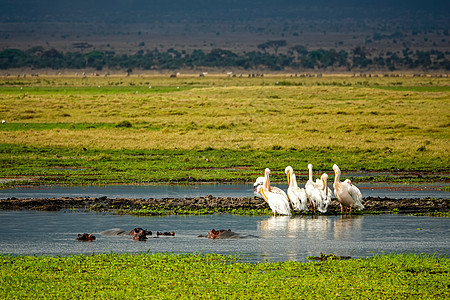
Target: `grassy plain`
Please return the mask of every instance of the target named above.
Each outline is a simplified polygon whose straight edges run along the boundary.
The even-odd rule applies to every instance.
[[[176,298],[263,299],[311,299],[355,298],[368,299],[429,299],[436,298],[445,299],[450,297],[449,284],[450,259],[426,255],[396,255],[376,256],[371,258],[341,261],[329,260],[322,262],[301,263],[292,261],[273,263],[264,263],[252,264],[239,262],[239,256],[232,256],[192,254],[179,255],[169,254],[121,254],[101,254],[88,256],[82,255],[64,257],[0,256],[0,295],[1,299],[32,298],[118,298],[122,299],[137,298],[171,299]]]
[[[238,78],[215,75],[203,77],[185,75],[174,78],[147,75],[126,77],[77,77],[55,76],[22,78],[8,77],[0,78],[0,118],[7,122],[0,125],[0,178],[22,178],[36,182],[85,184],[90,183],[138,182],[223,181],[251,181],[267,167],[273,169],[274,180],[283,180],[284,167],[291,164],[298,173],[305,174],[308,163],[313,163],[315,172],[332,172],[332,164],[337,163],[342,170],[425,171],[430,173],[423,180],[442,180],[442,176],[434,176],[435,172],[449,172],[450,104],[450,82],[449,78],[413,77],[353,77],[342,75],[324,76],[320,78],[291,77],[286,75],[267,75],[262,78]]]

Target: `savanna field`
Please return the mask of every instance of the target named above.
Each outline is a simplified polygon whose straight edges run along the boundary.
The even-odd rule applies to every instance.
[[[299,174],[299,182],[306,178],[307,164],[312,162],[315,172],[328,172],[332,182],[332,166],[337,163],[343,171],[381,171],[402,173],[406,176],[373,175],[357,178],[364,181],[390,181],[447,182],[449,169],[450,107],[450,82],[448,78],[402,76],[398,77],[353,77],[349,75],[325,75],[319,78],[304,78],[278,74],[254,78],[211,75],[181,75],[174,79],[163,75],[92,77],[70,76],[0,77],[0,120],[6,120],[0,126],[0,175],[2,188],[26,184],[96,184],[129,183],[252,182],[269,166],[274,181],[285,181],[284,167],[291,165]],[[331,258],[316,262],[242,263],[239,256],[205,255],[198,253],[182,255],[168,254],[111,254],[66,257],[0,256],[0,297],[4,299],[43,298],[144,298],[168,299],[183,298],[258,299],[262,298],[305,299],[314,298],[411,299],[450,298],[449,258],[432,255],[385,255],[341,261]]]
[[[344,172],[350,170],[426,171],[424,180],[442,180],[441,172],[448,172],[450,84],[449,78],[415,77],[358,77],[330,75],[319,78],[303,78],[284,75],[267,75],[262,78],[238,78],[215,75],[203,77],[183,75],[173,78],[151,75],[123,77],[69,77],[56,76],[20,78],[3,76],[0,80],[0,116],[7,122],[0,127],[1,165],[0,177],[21,179],[34,182],[85,184],[129,182],[252,181],[268,166],[272,169],[275,180],[282,180],[285,166],[292,165],[295,170],[305,170],[308,163],[312,163],[317,171],[330,172],[333,164],[338,164]]]

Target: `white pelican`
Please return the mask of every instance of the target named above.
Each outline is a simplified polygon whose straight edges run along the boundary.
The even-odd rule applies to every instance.
[[[331,201],[332,194],[331,189],[328,188],[327,183],[328,175],[324,172],[319,180],[317,178],[315,183],[313,180],[312,164],[308,164],[309,174],[309,178],[305,186],[306,193],[314,210],[316,209],[323,213],[327,212],[327,208]]]
[[[290,216],[290,208],[289,203],[281,194],[270,192],[265,185],[261,185],[257,187],[257,192],[262,195],[262,196],[268,204],[275,216],[276,214],[277,213],[286,215]]]
[[[341,209],[342,214],[344,206],[346,210],[349,208],[351,213],[353,208],[361,210],[365,208],[361,202],[362,200],[362,195],[359,189],[351,183],[351,181],[347,179],[343,182],[340,181],[341,172],[338,166],[334,163],[333,168],[335,173],[335,177],[333,186],[336,197],[340,203]]]
[[[327,183],[328,177],[327,173],[323,173],[321,177],[320,182],[322,187],[319,189],[320,193],[320,200],[315,203],[318,203],[317,208],[321,213],[325,213],[327,210],[328,205],[331,203],[332,192],[330,188],[329,189]],[[318,178],[315,183],[318,184]]]
[[[253,185],[254,187],[254,192],[255,196],[261,197],[262,199],[262,195],[258,193],[257,188],[260,185],[265,185],[270,192],[272,192],[277,193],[282,195],[286,195],[286,193],[281,189],[275,186],[271,186],[270,183],[270,169],[266,168],[265,171],[265,176],[263,177],[258,177]]]
[[[305,189],[307,196],[310,201],[311,205],[314,211],[316,208],[316,201],[318,200],[319,190],[322,186],[322,184],[318,184],[318,183],[313,181],[313,179],[312,164],[308,164],[309,174],[309,178],[306,184],[305,185]]]
[[[288,166],[287,168],[286,166],[285,172],[287,176],[288,186],[287,194],[295,210],[304,211],[308,211],[307,204],[307,200],[308,200],[305,189],[303,188],[298,187],[298,185],[296,179],[296,175],[295,175],[292,167]]]

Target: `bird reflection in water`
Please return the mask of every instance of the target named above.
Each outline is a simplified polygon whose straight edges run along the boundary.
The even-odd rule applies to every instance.
[[[260,230],[262,238],[278,237],[293,238],[300,238],[320,240],[338,240],[358,237],[361,233],[363,218],[363,216],[342,215],[337,217],[323,216],[299,216],[295,217],[283,216],[272,217],[262,220],[258,224],[258,229]]]
[[[347,215],[342,215],[334,220],[334,239],[337,240],[351,238],[353,239],[361,234],[362,225],[363,221],[363,216]]]
[[[299,216],[294,218],[287,216],[279,217],[271,217],[261,221],[258,223],[258,227],[261,232],[261,237],[284,236],[287,238],[297,238],[305,235],[310,238],[312,237],[318,239],[326,239],[331,227],[331,222],[330,218],[322,216]]]

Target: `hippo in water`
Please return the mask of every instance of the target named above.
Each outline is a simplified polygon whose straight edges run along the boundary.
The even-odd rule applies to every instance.
[[[132,239],[138,241],[144,241],[148,239],[146,235],[146,230],[135,228],[133,233],[132,236],[133,236]]]
[[[148,230],[144,229],[140,228],[135,228],[131,230],[126,230],[119,228],[115,228],[107,230],[101,232],[102,235],[113,236],[133,236],[142,231],[145,233],[145,236],[150,235],[152,235],[152,232]]]
[[[207,238],[212,239],[226,239],[241,238],[242,236],[236,233],[231,231],[230,229],[226,230],[223,229],[219,230],[218,230],[213,229],[208,232]]]
[[[79,241],[93,241],[97,238],[91,233],[92,234],[84,233],[82,234],[78,234],[77,239]]]
[[[157,232],[157,236],[175,236],[175,232]]]

